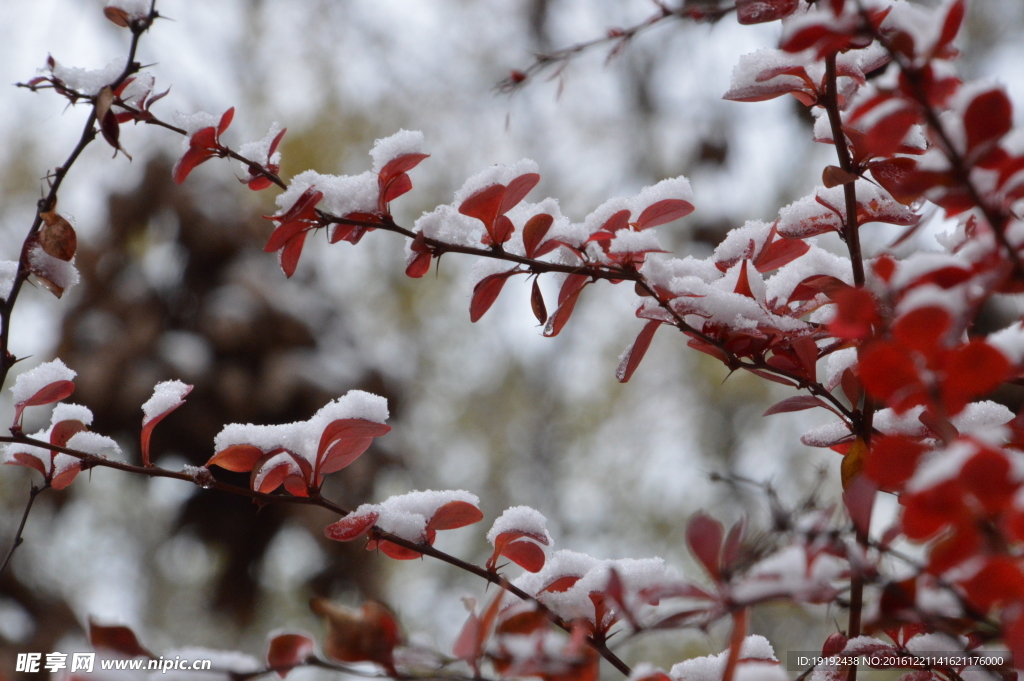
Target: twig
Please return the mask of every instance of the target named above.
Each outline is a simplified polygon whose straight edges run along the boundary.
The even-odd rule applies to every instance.
[[[825,56],[826,65],[824,103],[829,120],[840,168],[848,174],[854,174],[854,169],[846,137],[843,131],[837,84],[836,52]],[[843,236],[849,252],[852,266],[854,285],[862,288],[865,283],[865,272],[859,234],[856,188],[855,182],[848,182],[843,185],[845,202],[846,216]],[[851,573],[849,617],[847,636],[854,639],[861,634],[861,620],[863,607],[864,575],[855,568]],[[853,432],[866,444],[870,441],[874,408],[872,401],[865,394],[860,405],[854,404]],[[848,681],[856,681],[858,668],[855,664],[849,667]],[[866,547],[868,537],[858,529],[857,542]]]
[[[7,553],[2,565],[0,565],[0,576],[4,572],[11,560],[16,550],[23,542],[23,532],[29,515],[36,497],[43,491],[49,487],[48,483],[41,487],[31,486],[30,495],[11,546]]]
[[[546,70],[556,68],[555,76],[561,72],[567,62],[579,55],[596,47],[614,44],[608,56],[609,60],[619,54],[633,38],[667,19],[690,19],[698,21],[716,21],[736,9],[734,5],[721,8],[702,9],[697,7],[690,7],[685,2],[679,7],[674,9],[656,0],[659,9],[655,14],[643,21],[627,28],[608,29],[606,35],[571,45],[552,52],[535,54],[533,63],[524,69],[517,69],[497,85],[497,89],[502,92],[513,92],[523,86],[528,80]]]

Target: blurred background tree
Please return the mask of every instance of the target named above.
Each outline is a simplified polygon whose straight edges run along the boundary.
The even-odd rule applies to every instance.
[[[609,285],[587,298],[558,339],[542,339],[530,312],[526,284],[517,281],[479,324],[469,323],[468,260],[446,257],[435,277],[405,279],[401,240],[384,233],[369,234],[358,249],[313,240],[294,279],[287,281],[261,247],[269,233],[270,191],[255,195],[234,182],[235,164],[207,163],[181,188],[169,178],[180,140],[157,129],[125,128],[121,140],[135,158],[110,160],[104,145],[92,145],[70,175],[59,206],[77,220],[83,282],[58,303],[38,289],[22,296],[12,326],[13,349],[37,362],[58,355],[79,373],[74,399],[95,411],[95,429],[118,439],[132,457],[144,402],[156,382],[177,377],[197,386],[188,401],[157,430],[152,449],[161,464],[206,462],[216,433],[228,422],[277,423],[305,419],[328,400],[356,387],[388,397],[394,430],[342,475],[332,476],[325,493],[348,507],[415,489],[462,488],[478,493],[489,519],[510,505],[531,504],[549,517],[557,545],[605,557],[660,555],[683,571],[690,569],[681,538],[685,519],[699,507],[727,519],[765,514],[764,496],[751,488],[708,483],[711,472],[774,481],[784,498],[797,498],[816,483],[819,468],[837,469],[838,457],[797,444],[814,413],[760,419],[763,409],[786,392],[748,375],[732,376],[670,334],[659,334],[644,365],[626,386],[614,381],[616,358],[638,331],[627,293]],[[494,84],[537,53],[642,21],[655,9],[647,0],[352,1],[220,0],[214,3],[160,0],[161,22],[142,40],[141,61],[155,62],[158,88],[174,86],[158,112],[238,109],[229,144],[260,138],[272,120],[286,126],[282,172],[362,172],[372,142],[403,127],[425,131],[431,158],[415,171],[416,190],[394,206],[402,224],[451,197],[466,176],[492,163],[535,158],[544,178],[534,195],[561,196],[563,212],[578,220],[604,200],[683,173],[693,181],[698,211],[661,233],[677,254],[707,255],[727,231],[749,219],[773,219],[779,207],[806,192],[835,152],[809,142],[808,121],[788,99],[745,106],[720,100],[739,55],[776,43],[778,25],[661,23],[606,65],[603,50],[584,54],[554,78],[508,96],[495,94]],[[265,508],[168,480],[143,480],[100,469],[85,483],[41,497],[13,566],[0,581],[0,670],[19,651],[84,650],[86,618],[132,624],[154,650],[190,644],[260,653],[266,632],[280,627],[319,630],[305,603],[314,594],[354,603],[372,596],[392,604],[411,631],[434,632],[423,640],[446,651],[465,616],[458,597],[482,594],[482,584],[439,563],[398,563],[322,537],[322,509]],[[86,111],[12,88],[0,101],[0,258],[16,258],[46,171],[72,147]],[[0,4],[0,83],[30,79],[50,51],[59,62],[92,69],[123,56],[125,35],[103,19],[100,0],[43,0]],[[1024,102],[1023,6],[977,2],[971,9],[964,76],[997,75]],[[798,647],[829,620],[787,605],[756,611],[752,627],[783,650]],[[641,641],[625,656],[665,665],[717,649],[710,640],[676,634]],[[11,467],[0,475],[0,538],[13,537],[31,474]],[[477,527],[440,537],[440,548],[478,561],[488,553]],[[901,248],[930,248],[935,227]],[[867,248],[890,242],[894,232],[874,229]],[[41,408],[26,420],[30,432],[50,418]],[[4,394],[0,419],[10,419],[12,401]]]

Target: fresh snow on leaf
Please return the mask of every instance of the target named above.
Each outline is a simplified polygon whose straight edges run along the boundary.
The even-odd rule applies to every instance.
[[[159,383],[154,387],[154,392],[150,399],[141,406],[144,413],[143,425],[160,415],[182,404],[191,387],[179,380],[172,380]]]
[[[493,545],[499,535],[508,532],[524,532],[545,538],[548,546],[552,545],[553,541],[546,528],[547,520],[538,510],[525,506],[516,506],[505,510],[501,516],[497,518],[486,536],[487,540]]]
[[[58,358],[34,368],[19,375],[11,389],[15,404],[24,403],[49,384],[59,381],[71,381],[76,377],[76,372],[70,369]]]
[[[151,4],[151,0],[108,0],[106,7],[121,9],[128,15],[131,20],[141,19],[148,16]]]
[[[270,148],[274,140],[281,131],[281,127],[279,123],[275,121],[271,125],[266,135],[260,140],[243,143],[237,152],[244,157],[259,164],[279,164],[281,157],[280,150],[276,150],[272,156],[269,152]],[[248,164],[239,162],[244,173],[250,173]]]
[[[533,160],[524,158],[511,165],[494,165],[469,177],[460,189],[455,193],[453,205],[457,208],[467,199],[479,191],[495,184],[507,185],[511,181],[524,174],[539,174],[539,167]]]
[[[90,409],[84,406],[70,403],[58,403],[54,409],[51,416],[51,425],[67,420],[77,420],[87,426],[92,424],[94,416]]]
[[[67,67],[56,61],[52,69],[52,74],[69,88],[83,95],[94,96],[105,86],[116,80],[124,68],[124,60],[113,60],[102,69],[91,70],[75,67]]]
[[[777,662],[772,645],[763,636],[752,635],[745,638],[740,649],[739,658],[743,662],[737,666],[735,678],[739,679],[741,670],[751,668],[750,672],[744,672],[743,677],[751,681],[762,678],[768,681],[783,680],[789,678],[778,664],[767,664],[767,662]],[[712,655],[690,659],[673,666],[668,675],[677,681],[721,681],[730,651],[727,649],[717,655]]]
[[[28,254],[29,264],[33,273],[41,274],[65,291],[80,282],[80,275],[74,265],[74,257],[70,262],[56,258],[45,252],[40,244],[36,243],[31,246]]]
[[[220,121],[221,116],[202,111],[191,114],[187,114],[175,111],[172,115],[172,121],[174,125],[185,130],[187,135],[181,140],[182,148],[187,151],[190,147],[190,139],[192,135],[202,129],[212,127],[216,129]]]
[[[377,211],[379,190],[377,175],[369,170],[355,176],[322,174],[312,170],[306,170],[292,178],[287,190],[278,195],[275,200],[282,213],[287,212],[306,190],[312,187],[323,193],[323,198],[317,208],[340,218],[352,212],[364,212],[371,213]]]
[[[321,436],[325,429],[331,422],[341,419],[362,419],[383,424],[389,416],[386,399],[363,391],[353,390],[321,408],[313,417],[306,421],[275,425],[227,424],[215,438],[214,446],[215,452],[220,452],[233,445],[250,444],[266,452],[283,447],[303,457],[311,464],[315,463]]]
[[[74,434],[68,441],[67,448],[99,456],[106,456],[110,453],[118,457],[121,453],[119,445],[111,438],[97,433],[86,431]]]
[[[411,131],[400,129],[397,133],[385,138],[377,139],[369,153],[373,160],[372,173],[379,173],[388,162],[402,155],[423,153],[424,137],[423,133],[419,131]]]

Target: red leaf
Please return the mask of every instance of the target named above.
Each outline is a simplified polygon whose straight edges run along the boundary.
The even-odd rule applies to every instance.
[[[299,234],[310,229],[311,225],[307,222],[302,220],[294,220],[282,224],[273,231],[264,248],[264,252],[271,253],[279,250]]]
[[[563,302],[559,306],[553,315],[549,318],[544,332],[544,336],[551,337],[558,335],[571,316],[579,296],[583,289],[581,287],[574,292]]]
[[[118,7],[106,6],[103,11],[106,18],[119,27],[129,27],[131,22],[130,15],[124,10]]]
[[[747,260],[743,260],[734,290],[735,293],[754,299],[755,297],[751,289],[747,273]]]
[[[691,551],[716,582],[720,576],[720,555],[724,533],[724,527],[719,521],[701,512],[692,517],[687,526],[686,533],[686,539]]]
[[[235,110],[233,106],[226,111],[222,115],[217,127],[217,134],[219,135],[224,133],[228,128],[232,122]]]
[[[384,540],[374,546],[368,545],[367,549],[378,549],[390,558],[397,560],[412,560],[421,558],[423,554],[391,542]]]
[[[852,479],[844,480],[844,486],[843,501],[849,515],[859,535],[866,537],[869,531],[873,505],[877,492],[877,488],[873,482],[863,475],[857,474]],[[858,439],[851,448],[851,452],[859,446],[863,447],[863,441]]]
[[[851,287],[840,279],[829,275],[812,275],[798,284],[789,297],[788,302],[798,302],[812,300],[820,293],[824,293],[829,298],[835,301],[838,292]]]
[[[960,480],[963,485],[983,506],[986,512],[993,515],[1007,509],[1017,490],[1017,486],[1010,462],[1002,452],[987,448],[981,450],[964,463],[960,473]]]
[[[727,567],[732,565],[738,561],[740,557],[741,542],[745,527],[745,521],[741,518],[731,528],[724,542],[722,553],[722,564]]]
[[[954,40],[960,29],[965,13],[965,4],[964,0],[955,0],[951,5],[944,21],[941,33],[936,45],[937,49],[941,49],[948,45]]]
[[[921,455],[927,450],[927,446],[903,436],[894,435],[890,436],[881,435],[873,437],[863,473],[887,490],[898,490],[914,473]]]
[[[237,472],[250,472],[263,455],[262,450],[252,445],[242,444],[237,444],[228,447],[217,453],[207,462],[206,466],[216,465],[227,470]]]
[[[379,517],[376,511],[359,515],[351,514],[332,524],[327,526],[324,531],[326,537],[338,541],[349,541],[357,538],[365,533],[375,524]]]
[[[391,426],[364,419],[354,418],[346,419],[337,419],[326,426],[319,441],[317,458],[320,459],[332,444],[344,439],[357,439],[380,437],[390,432]]]
[[[737,18],[740,24],[747,25],[774,21],[792,14],[798,6],[798,0],[738,0],[736,4]]]
[[[460,659],[468,661],[476,669],[478,659],[482,656],[484,645],[489,637],[492,625],[500,609],[500,605],[503,600],[500,593],[495,595],[482,616],[478,617],[475,613],[471,613],[469,618],[463,627],[453,647],[453,654]]]
[[[305,478],[293,472],[286,476],[283,482],[284,488],[291,494],[298,497],[309,497],[309,486]]]
[[[505,192],[505,187],[499,184],[495,184],[478,191],[466,199],[459,207],[459,213],[481,220],[487,228],[491,227],[497,215]]]
[[[620,210],[608,218],[599,231],[612,235],[619,230],[629,226],[630,210]],[[591,235],[590,239],[595,238]],[[603,238],[611,238],[609,236]]]
[[[506,544],[502,549],[500,553],[514,562],[526,570],[534,573],[539,572],[543,567],[545,563],[546,557],[539,545],[527,539],[520,539]]]
[[[173,179],[176,184],[182,184],[193,169],[197,166],[214,156],[215,152],[208,149],[198,148],[193,147],[186,151],[184,155],[176,162],[172,172]]]
[[[950,416],[955,415],[973,398],[992,391],[1010,376],[1011,366],[1003,354],[980,339],[975,339],[952,352],[945,365],[946,378],[942,385],[942,398]]]
[[[917,404],[923,403],[927,396],[916,372],[913,358],[902,348],[887,342],[876,342],[861,349],[859,357],[859,377],[864,387],[873,397],[890,404],[899,414]]]
[[[967,137],[967,148],[970,153],[983,143],[996,141],[1005,135],[1012,128],[1012,104],[1004,91],[1000,89],[994,89],[983,93],[974,98],[968,106],[964,114],[964,125]]]
[[[558,304],[561,305],[572,296],[576,294],[586,286],[589,281],[587,275],[577,274],[570,274],[565,279],[559,293],[558,299]]]
[[[801,367],[801,373],[807,378],[813,382],[817,382],[817,372],[818,349],[814,340],[808,336],[794,339],[791,343],[794,352],[799,360]]]
[[[868,165],[874,179],[898,202],[905,205],[910,205],[918,198],[923,190],[908,184],[908,179],[917,166],[916,161],[910,158],[898,157],[873,162]]]
[[[4,461],[5,465],[19,465],[34,469],[38,471],[46,478],[47,472],[43,463],[40,459],[35,456],[22,452],[15,452],[12,456],[13,460]]]
[[[510,182],[506,187],[498,209],[498,214],[502,215],[518,204],[539,182],[540,178],[539,174],[533,173],[529,173],[517,177]]]
[[[45,405],[65,399],[73,393],[75,387],[72,381],[64,380],[60,380],[51,383],[45,386],[25,401],[18,404],[24,407]]]
[[[348,466],[361,456],[372,444],[374,438],[368,437],[341,438],[335,442],[318,462],[317,472],[317,486],[322,476],[341,470]]]
[[[937,351],[943,337],[949,329],[952,323],[951,315],[942,308],[934,307],[921,307],[910,311],[898,319],[893,326],[893,336],[903,345],[908,348],[919,352],[930,359]]]
[[[523,229],[523,239],[525,251],[527,258],[532,258],[536,257],[535,252],[550,228],[553,222],[553,216],[542,213],[533,216],[527,221]]]
[[[418,153],[411,153],[398,156],[386,163],[381,170],[379,176],[381,185],[386,186],[394,178],[411,170],[430,155]]]
[[[292,670],[288,667],[298,666],[315,653],[315,642],[309,637],[298,634],[282,634],[273,638],[269,643],[266,659],[269,667],[278,669],[277,673],[282,679]]]
[[[873,325],[879,323],[881,319],[877,309],[874,297],[870,292],[862,288],[846,287],[838,291],[834,297],[837,307],[836,315],[833,321],[829,323],[828,330],[837,337],[849,339],[862,339],[871,335]]]
[[[683,217],[693,212],[694,206],[686,201],[678,199],[664,199],[649,206],[642,212],[636,222],[638,228],[642,230],[664,224]]]
[[[479,617],[473,612],[469,616],[460,631],[453,646],[452,653],[456,658],[473,663],[479,658],[483,635]]]
[[[108,110],[103,116],[100,122],[100,126],[103,137],[110,145],[117,150],[121,150],[119,143],[119,125],[116,114],[112,110]]]
[[[417,253],[408,264],[406,270],[407,277],[415,278],[421,278],[429,271],[432,257],[431,252],[427,252]]]
[[[767,380],[791,387],[796,387],[796,383],[788,379],[766,371],[758,369],[749,369],[750,373],[757,375]],[[699,349],[703,349],[695,345],[690,346]],[[714,353],[703,350],[709,354],[715,355]]]
[[[63,489],[72,483],[80,471],[81,463],[77,462],[60,473],[54,476],[50,482],[50,486],[57,490]]]
[[[128,626],[103,626],[90,619],[89,624],[89,632],[90,642],[93,647],[114,651],[130,658],[141,657],[154,658],[152,654],[141,646],[135,634]]]
[[[489,231],[489,235],[493,244],[502,244],[508,241],[512,236],[514,232],[514,225],[508,217],[504,215],[499,215],[495,220],[493,228]]]
[[[59,380],[51,383],[45,386],[24,402],[18,403],[15,406],[14,424],[19,424],[25,408],[31,406],[39,406],[63,400],[72,394],[75,388],[73,382],[65,380]]]
[[[822,177],[823,185],[827,188],[831,188],[856,182],[858,178],[856,174],[846,171],[839,167],[833,165],[829,165],[823,170]]]
[[[991,557],[986,565],[962,585],[970,601],[982,612],[987,612],[995,603],[1015,601],[1024,596],[1024,578],[1015,559],[1008,556]]]
[[[411,190],[413,186],[409,175],[403,173],[398,175],[387,184],[384,192],[381,198],[382,202],[386,205],[395,199]]]
[[[247,186],[254,191],[259,191],[270,187],[273,183],[270,179],[262,175],[259,175],[248,181]]]
[[[755,269],[760,273],[768,272],[779,268],[803,255],[810,249],[810,245],[802,239],[777,238],[762,249],[753,262]]]
[[[629,380],[645,355],[656,331],[661,324],[661,321],[649,321],[640,332],[632,345],[624,354],[617,368],[616,374],[618,381],[624,383]]]
[[[840,382],[843,393],[852,404],[858,404],[863,394],[863,387],[858,378],[850,368],[846,368],[843,372],[840,378]]]
[[[919,118],[918,114],[915,110],[908,108],[901,108],[880,118],[866,135],[864,141],[864,146],[868,155],[874,157],[885,157],[890,156],[897,151],[912,126],[918,122]]]
[[[510,271],[489,275],[476,284],[471,302],[470,311],[471,322],[476,322],[483,316],[495,301],[509,277],[518,273],[518,269]]]
[[[253,483],[261,473],[262,477],[257,487],[254,483],[252,486],[254,491],[262,493],[268,493],[272,492],[282,485],[285,479],[289,474],[291,470],[291,465],[287,462],[282,462],[271,467],[268,471],[264,472],[262,467],[254,469],[251,476]]]
[[[297,267],[308,231],[308,230],[301,231],[286,242],[280,256],[280,263],[282,270],[289,279],[293,275]]]
[[[535,277],[533,284],[531,294],[531,305],[534,315],[542,326],[547,320],[547,311],[543,296],[539,286],[539,281]]]
[[[552,593],[559,593],[564,592],[571,588],[577,582],[581,579],[581,575],[567,575],[558,578],[542,589],[539,593],[549,592]]]
[[[799,411],[819,407],[832,410],[825,402],[818,398],[810,395],[798,395],[780,401],[768,408],[762,415],[763,416]]]
[[[427,524],[427,532],[455,529],[479,522],[483,519],[483,513],[475,506],[468,502],[456,500],[445,504],[437,510]]]
[[[275,137],[272,142],[268,150],[268,159],[273,156],[287,131],[287,128],[280,131]]]

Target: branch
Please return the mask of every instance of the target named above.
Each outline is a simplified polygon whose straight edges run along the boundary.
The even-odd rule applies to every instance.
[[[16,550],[23,542],[23,532],[29,515],[36,497],[43,491],[49,487],[49,482],[40,487],[32,486],[30,492],[29,498],[11,546],[7,553],[2,565],[0,565],[0,576],[4,572],[11,560]]]
[[[653,298],[672,316],[675,326],[686,335],[700,340],[718,349],[727,357],[730,369],[773,373],[794,382],[799,389],[806,389],[812,394],[831,403],[842,416],[856,424],[856,412],[852,411],[820,384],[774,366],[762,360],[745,361],[726,348],[724,343],[694,328],[672,308],[669,300],[658,294],[655,288],[636,269],[591,263],[569,265],[533,259],[507,252],[499,246],[482,248],[449,243],[420,235],[421,242],[430,248],[435,258],[447,253],[457,253],[510,262],[525,266],[531,274],[557,273],[584,275],[593,280],[605,280],[613,282],[631,281]],[[336,215],[317,209],[317,215],[324,224],[340,224],[388,231],[414,240],[418,234],[394,222],[391,214],[385,214],[380,222],[363,221]],[[287,184],[277,175],[266,170],[259,164],[225,147],[219,156],[238,160],[269,179],[282,189],[287,189]],[[149,115],[146,122],[186,136],[187,131]],[[123,107],[132,112],[138,111],[130,107]]]
[[[246,681],[270,674],[286,674],[295,668],[308,667],[318,668],[370,679],[394,679],[398,681],[426,681],[430,680],[447,681],[491,681],[481,676],[472,677],[462,674],[441,671],[429,672],[421,674],[405,673],[390,674],[372,671],[358,666],[342,664],[315,656],[311,656],[302,662],[295,664],[269,666],[253,672],[241,672],[221,671],[235,681]],[[215,672],[221,670],[210,670]]]
[[[842,128],[837,81],[836,52],[825,56],[826,69],[824,101],[840,166],[847,174],[854,174],[854,169],[847,140]],[[858,226],[856,187],[855,182],[848,182],[843,185],[846,211],[846,222],[843,236],[848,248],[852,266],[854,285],[862,288],[865,283],[865,273]],[[850,578],[850,600],[847,636],[852,639],[860,636],[863,605],[864,577],[860,570],[854,569]],[[854,404],[853,427],[855,434],[867,445],[871,438],[874,405],[865,392],[861,405]],[[856,664],[849,666],[848,681],[856,681],[858,668]],[[858,530],[857,539],[861,545],[866,545],[867,537]]]
[[[50,189],[46,196],[38,200],[36,214],[22,248],[17,272],[10,293],[0,309],[0,385],[4,384],[9,370],[19,360],[9,352],[10,324],[14,307],[23,284],[29,275],[25,265],[27,256],[26,247],[30,238],[39,231],[42,224],[42,215],[54,209],[60,187],[68,172],[84,150],[96,137],[96,115],[95,98],[92,98],[93,107],[85,124],[77,144],[63,164],[57,167],[50,177]],[[159,15],[155,10],[155,0],[152,0],[149,14],[142,20],[132,23],[130,27],[132,36],[125,65],[117,79],[108,85],[115,90],[131,75],[137,72],[141,67],[135,60],[139,39]]]
[[[345,517],[350,512],[318,494],[307,497],[265,493],[215,480],[206,468],[206,475],[168,470],[154,466],[146,467],[133,465],[23,436],[0,436],[0,443],[15,443],[29,445],[70,455],[82,460],[81,470],[97,467],[103,467],[146,476],[169,478],[189,482],[203,487],[250,498],[259,503],[286,503],[321,507]],[[442,561],[479,577],[532,604],[546,615],[551,622],[568,633],[572,632],[572,625],[564,621],[534,597],[510,583],[502,576],[439,550],[428,544],[413,542],[375,527],[370,532],[371,539],[384,540]],[[628,677],[631,669],[602,642],[588,636],[588,644],[618,670]]]

